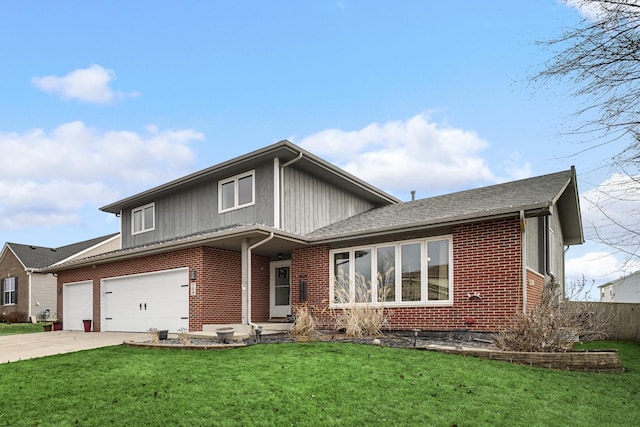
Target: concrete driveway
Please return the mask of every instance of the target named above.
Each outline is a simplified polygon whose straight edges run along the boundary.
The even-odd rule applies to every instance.
[[[145,341],[149,339],[149,334],[143,333],[94,332],[87,333],[76,331],[54,331],[38,333],[0,336],[0,363],[5,363],[40,357],[122,344],[125,340],[132,341]]]

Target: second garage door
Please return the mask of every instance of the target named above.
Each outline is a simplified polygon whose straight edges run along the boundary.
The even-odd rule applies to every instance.
[[[188,315],[189,311],[188,296],[188,268],[113,278],[102,279],[102,302],[104,317],[102,331],[145,332],[152,328],[176,332],[182,328],[188,330]]]
[[[63,284],[63,328],[66,330],[83,330],[83,320],[93,319],[93,281],[85,281],[87,282],[69,283]]]

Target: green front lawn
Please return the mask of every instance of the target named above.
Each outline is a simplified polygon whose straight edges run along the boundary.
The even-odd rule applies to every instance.
[[[119,346],[0,365],[0,426],[61,425],[101,426],[108,425],[164,426],[247,425],[297,426],[312,425],[417,425],[421,426],[530,425],[636,425],[640,417],[640,344],[620,343],[597,343],[596,347],[620,348],[622,361],[628,372],[621,374],[602,374],[553,371],[440,353],[339,343],[259,345],[223,351],[196,351],[129,348]]]
[[[30,323],[14,323],[10,324],[4,323],[0,323],[0,336],[6,335],[23,334],[30,333],[43,332],[43,324],[41,323],[36,324]]]

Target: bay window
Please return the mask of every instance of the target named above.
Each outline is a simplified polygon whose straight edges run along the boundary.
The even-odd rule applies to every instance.
[[[331,262],[330,268],[331,280],[330,290],[332,306],[340,307],[346,304],[362,304],[367,303],[390,306],[451,305],[453,280],[452,271],[451,236],[445,236],[420,240],[334,250],[330,252]]]

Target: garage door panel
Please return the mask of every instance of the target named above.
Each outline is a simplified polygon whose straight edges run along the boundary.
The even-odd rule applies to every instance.
[[[151,328],[166,329],[175,332],[182,327],[188,329],[188,269],[179,269],[140,275],[103,279],[103,299],[105,318],[105,330],[116,331],[144,332]]]
[[[93,319],[93,282],[87,281],[88,282],[70,283],[63,284],[63,329],[68,330],[83,330],[83,320],[88,319]]]

